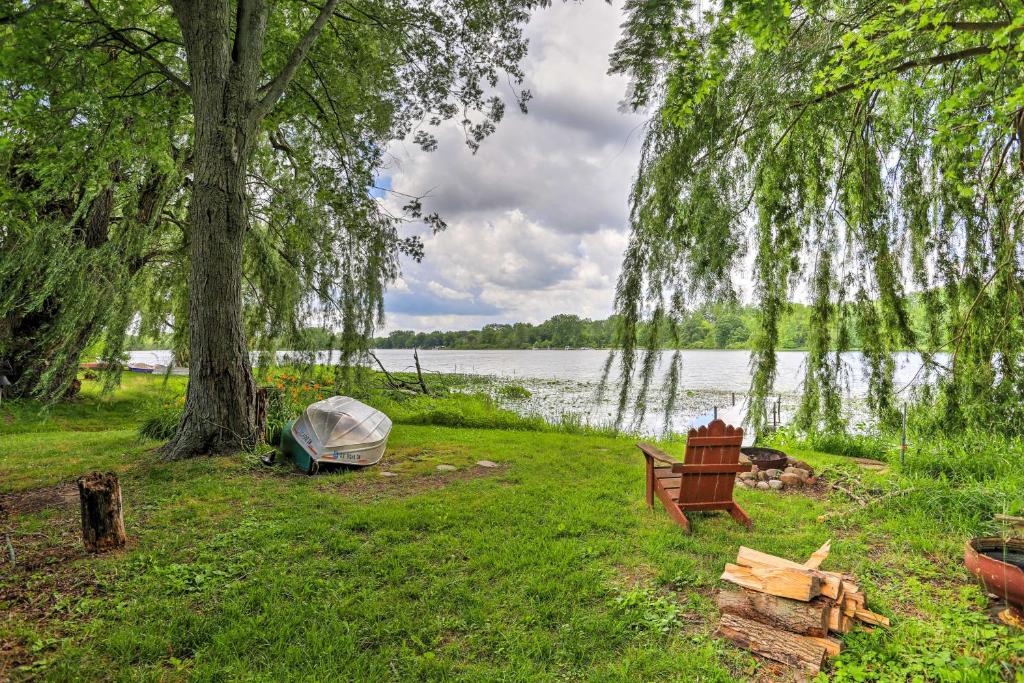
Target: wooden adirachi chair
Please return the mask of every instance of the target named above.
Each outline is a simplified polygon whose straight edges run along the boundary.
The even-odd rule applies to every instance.
[[[670,517],[688,532],[691,528],[685,512],[703,510],[727,510],[737,522],[752,530],[752,523],[748,515],[732,498],[736,474],[751,470],[751,463],[739,464],[740,448],[743,436],[742,429],[727,425],[721,420],[715,419],[709,425],[689,430],[684,459],[681,463],[647,442],[638,444],[646,459],[646,503],[652,508],[655,495],[660,499]]]

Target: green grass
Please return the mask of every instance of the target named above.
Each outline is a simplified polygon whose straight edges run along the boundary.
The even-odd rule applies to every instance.
[[[1010,667],[1024,663],[1024,639],[987,620],[984,596],[961,565],[963,542],[984,520],[936,516],[934,510],[887,504],[856,510],[839,494],[828,500],[739,489],[736,495],[756,523],[749,534],[722,513],[695,514],[693,535],[684,535],[659,508],[651,513],[643,504],[642,461],[631,440],[592,434],[397,423],[384,464],[377,468],[307,478],[284,464],[266,470],[252,454],[165,464],[136,430],[143,417],[130,404],[164,405],[169,399],[156,378],[131,378],[127,389],[106,399],[88,393],[72,407],[60,407],[38,422],[31,406],[3,404],[12,421],[0,421],[0,493],[25,492],[69,481],[91,468],[121,472],[130,545],[124,552],[86,558],[77,549],[77,506],[72,502],[18,514],[8,523],[21,562],[0,572],[0,643],[18,655],[14,679],[216,680],[721,681],[766,676],[753,657],[714,637],[718,576],[741,544],[800,560],[831,537],[834,551],[824,566],[856,573],[873,609],[894,618],[893,629],[853,634],[830,673],[838,680],[1014,680]],[[903,475],[862,472],[843,457],[791,448],[795,454],[836,475],[845,472],[866,490],[902,485]],[[481,458],[502,463],[496,471],[473,467]],[[989,477],[974,484],[995,489],[1005,484]],[[852,511],[819,524],[819,514]],[[455,474],[436,471],[436,464],[457,465]],[[382,468],[399,473],[394,479],[378,476]]]
[[[162,377],[124,372],[121,386],[111,394],[103,395],[101,381],[83,380],[80,393],[74,399],[51,406],[35,401],[17,401],[7,400],[0,404],[0,434],[33,433],[48,431],[104,431],[136,428],[143,419],[164,402],[173,400],[183,393],[187,378],[179,376],[168,377],[166,383]]]

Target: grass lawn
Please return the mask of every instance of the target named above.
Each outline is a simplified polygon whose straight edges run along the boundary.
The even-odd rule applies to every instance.
[[[1024,680],[1024,638],[988,620],[985,597],[961,565],[965,528],[932,510],[880,505],[817,522],[818,515],[851,507],[844,499],[741,490],[736,495],[756,523],[748,533],[722,512],[693,515],[694,534],[684,534],[659,510],[644,507],[642,459],[631,440],[593,435],[397,424],[380,468],[307,477],[284,464],[265,469],[253,454],[164,464],[154,450],[159,442],[139,440],[135,430],[147,406],[181,390],[180,382],[166,388],[156,378],[132,378],[125,389],[106,399],[91,391],[43,419],[32,405],[6,402],[0,407],[0,505],[0,533],[9,532],[18,563],[0,563],[0,678],[159,680],[325,680],[612,681],[777,679],[786,673],[713,637],[719,574],[741,544],[795,559],[805,558],[827,538],[835,539],[825,568],[852,571],[866,591],[870,608],[893,618],[893,629],[848,634],[846,651],[828,673],[837,680]],[[91,558],[81,550],[75,477],[92,469],[120,472],[130,545],[125,551]],[[833,473],[851,472],[869,484],[893,475],[862,471],[843,457],[798,450],[793,454]],[[501,463],[495,470],[475,466],[483,458]],[[456,465],[456,472],[438,472],[437,464]]]

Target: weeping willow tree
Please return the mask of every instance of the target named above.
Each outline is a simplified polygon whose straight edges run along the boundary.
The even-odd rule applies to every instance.
[[[42,308],[54,312],[53,339],[72,329],[85,338],[103,326],[116,353],[129,323],[141,312],[142,332],[173,326],[176,346],[191,366],[186,402],[178,432],[164,450],[169,459],[238,449],[256,438],[255,390],[248,353],[296,335],[309,318],[339,329],[344,363],[362,346],[382,313],[383,288],[397,276],[399,255],[421,256],[422,244],[398,235],[403,219],[423,219],[437,230],[444,225],[412,196],[403,215],[391,215],[368,193],[384,166],[387,144],[410,135],[427,150],[437,146],[429,128],[455,118],[466,132],[466,143],[474,150],[494,129],[506,109],[498,85],[522,82],[519,64],[527,49],[522,27],[541,1],[328,0],[266,3],[262,0],[202,0],[197,2],[11,1],[0,3],[2,149],[23,149],[36,166],[29,169],[12,155],[7,178],[49,177],[51,165],[61,169],[55,180],[27,198],[16,185],[3,193],[26,205],[9,214],[0,273],[19,272],[19,261],[29,255],[41,258],[38,266],[9,278],[45,295],[12,295],[1,310],[26,318]],[[74,260],[51,258],[46,248],[81,233],[75,222],[90,215],[97,196],[110,196],[110,249],[74,251]],[[145,225],[127,221],[148,166],[155,163],[172,177],[169,206]],[[54,193],[66,194],[72,211],[49,211],[44,206]],[[67,365],[79,345],[48,357]],[[124,268],[138,253],[149,256],[138,269]],[[513,92],[511,98],[524,108],[529,93]],[[52,382],[37,385],[38,391],[52,392]]]
[[[631,234],[615,302],[622,319],[620,407],[626,407],[635,388],[642,406],[652,372],[657,335],[641,336],[641,322],[649,319],[672,336],[687,309],[699,301],[735,298],[737,280],[752,280],[760,317],[753,351],[750,423],[756,428],[766,421],[766,399],[775,381],[780,318],[793,298],[804,297],[813,305],[799,422],[804,428],[833,428],[841,425],[841,391],[849,379],[840,355],[856,341],[866,363],[869,407],[883,424],[894,421],[901,387],[894,384],[894,352],[917,349],[936,388],[917,395],[949,428],[977,425],[1024,433],[1024,313],[1021,182],[1024,171],[1024,4],[1015,1],[801,2],[727,0],[701,12],[694,3],[632,0],[622,38],[612,56],[612,70],[631,76],[630,106],[653,109],[631,198]],[[916,333],[907,305],[911,296],[921,298],[926,320]],[[676,356],[669,374],[673,395],[680,370]],[[744,263],[752,263],[752,273],[736,276]]]

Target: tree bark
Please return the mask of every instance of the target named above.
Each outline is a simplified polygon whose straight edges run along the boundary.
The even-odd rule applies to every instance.
[[[181,28],[191,82],[180,84],[192,97],[195,131],[193,142],[194,173],[190,209],[189,255],[191,268],[189,282],[190,376],[185,406],[176,436],[165,446],[165,458],[176,459],[207,453],[232,452],[258,443],[256,395],[244,330],[241,292],[244,238],[248,225],[247,172],[260,122],[274,107],[332,15],[339,0],[326,0],[310,27],[297,42],[281,71],[260,90],[268,7],[263,0],[171,0],[175,16]]]
[[[248,224],[247,172],[256,128],[251,113],[257,89],[257,66],[250,63],[262,50],[263,20],[242,14],[243,5],[252,10],[253,3],[239,2],[239,20],[247,22],[237,27],[234,49],[230,44],[230,10],[228,2],[175,2],[175,12],[181,26],[189,62],[195,130],[193,150],[194,173],[189,216],[189,335],[189,380],[184,411],[175,437],[165,447],[165,458],[174,459],[239,450],[257,443],[255,392],[243,323],[242,288],[243,243]]]
[[[764,624],[730,614],[723,614],[717,634],[729,639],[739,646],[770,659],[803,669],[809,675],[816,676],[824,663],[827,649],[815,639],[774,629]]]
[[[721,590],[718,596],[718,606],[721,613],[727,613],[764,623],[779,629],[799,634],[822,637],[827,636],[830,611],[833,603],[827,598],[819,597],[809,602],[796,601],[767,594],[742,589],[737,591]]]
[[[86,550],[93,553],[123,547],[127,539],[123,519],[121,490],[117,476],[112,473],[91,472],[78,480],[81,510],[83,541]]]

